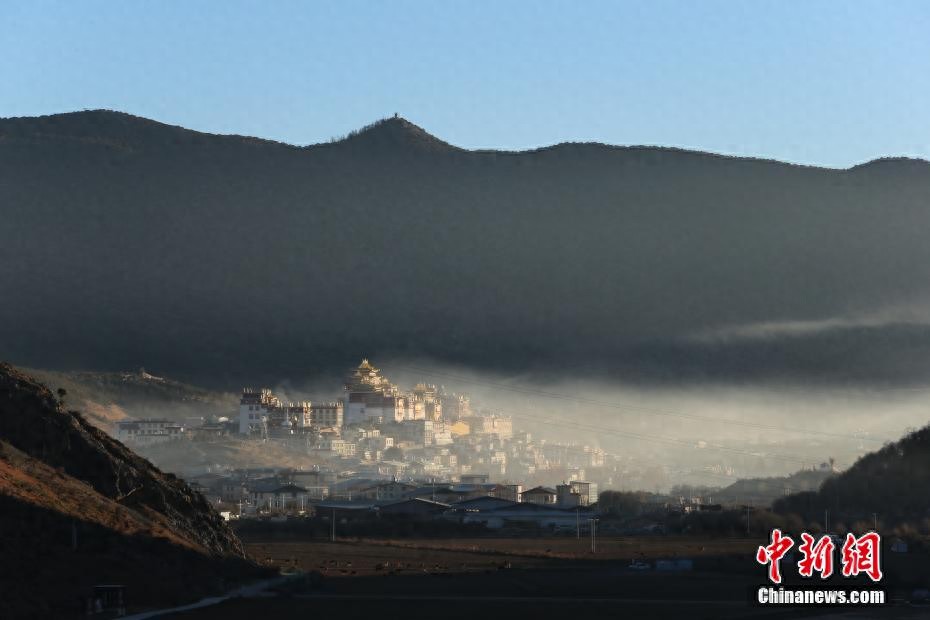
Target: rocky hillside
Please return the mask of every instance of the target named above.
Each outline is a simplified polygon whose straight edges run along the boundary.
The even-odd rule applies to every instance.
[[[17,597],[2,595],[5,605],[11,600],[24,615],[64,617],[80,612],[81,600],[96,583],[126,584],[128,604],[135,607],[158,606],[195,598],[222,589],[234,581],[256,575],[260,572],[247,560],[240,542],[206,501],[177,478],[164,473],[86,421],[78,412],[62,410],[56,395],[30,377],[5,364],[0,366],[0,551],[4,558],[0,588],[12,588]]]

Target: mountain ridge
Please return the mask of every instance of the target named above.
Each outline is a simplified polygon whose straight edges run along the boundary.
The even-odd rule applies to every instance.
[[[132,122],[149,129],[164,131],[177,135],[188,135],[197,140],[225,139],[246,144],[273,146],[307,152],[360,143],[361,148],[374,146],[417,147],[435,154],[443,152],[475,155],[506,156],[544,154],[562,149],[592,148],[631,153],[669,153],[744,161],[773,163],[796,167],[835,171],[852,171],[878,164],[882,165],[897,164],[930,166],[930,161],[915,157],[885,155],[843,168],[785,161],[770,157],[737,155],[673,146],[650,144],[634,144],[622,145],[593,141],[565,141],[537,147],[517,150],[488,148],[468,149],[450,144],[400,115],[384,117],[338,138],[302,145],[242,134],[213,133],[167,123],[121,111],[100,108],[35,116],[0,117],[0,140],[24,136],[10,132],[9,127],[17,124],[34,125],[47,122],[53,125],[71,120],[88,121],[98,124],[102,121],[118,121],[123,127]],[[38,133],[37,136],[67,138],[81,137],[52,133]]]
[[[912,359],[930,354],[930,329],[898,348],[899,330],[885,323],[840,339],[816,331],[771,342],[694,344],[692,336],[728,328],[802,321],[829,326],[835,317],[872,316],[883,308],[920,302],[921,282],[930,283],[930,251],[921,232],[930,226],[930,164],[895,160],[849,171],[653,148],[566,145],[529,153],[475,152],[449,146],[402,119],[389,119],[342,141],[307,148],[197,133],[108,114],[0,124],[0,284],[11,295],[0,307],[0,355],[30,368],[116,370],[146,366],[185,382],[231,390],[246,384],[294,379],[355,363],[361,357],[425,359],[508,372],[596,365],[635,380],[729,380],[744,373],[848,381],[904,369],[900,381],[930,380]]]

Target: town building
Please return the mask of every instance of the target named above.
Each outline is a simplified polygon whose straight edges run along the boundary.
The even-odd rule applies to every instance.
[[[462,518],[463,523],[482,523],[491,530],[506,527],[531,527],[551,530],[574,531],[580,528],[588,529],[589,525],[589,519],[592,514],[588,509],[562,509],[550,504],[526,503],[518,503],[493,507],[489,510],[467,511]]]
[[[460,476],[460,483],[472,485],[477,485],[488,484],[490,480],[489,474],[485,473],[473,473],[469,474],[464,474]]]
[[[267,431],[267,424],[269,412],[280,406],[280,400],[272,394],[270,389],[253,390],[252,388],[245,388],[241,396],[239,412],[239,434],[261,435]]]
[[[410,442],[419,446],[431,446],[434,442],[434,422],[430,420],[407,420],[388,425],[382,427],[386,433],[394,437],[396,442]]]
[[[333,401],[311,404],[309,425],[318,428],[342,428],[344,421],[344,402],[340,401]]]
[[[467,422],[462,420],[459,420],[447,426],[453,438],[469,435],[471,431],[471,427]]]
[[[355,456],[357,449],[357,443],[333,437],[323,437],[314,451],[324,456],[337,457],[350,457]]]
[[[385,505],[379,508],[379,513],[384,516],[399,516],[409,519],[427,519],[436,517],[448,511],[450,507],[449,504],[434,501],[422,498],[411,498],[394,503]]]
[[[271,488],[257,489],[253,494],[254,505],[258,508],[273,511],[292,511],[296,510],[305,511],[310,504],[310,495],[307,489],[293,484],[285,484]]]
[[[285,437],[299,434],[311,426],[311,406],[309,402],[302,401],[294,403],[282,403],[268,410],[267,417],[267,433],[269,437]]]
[[[474,416],[467,419],[470,429],[470,434],[492,434],[501,439],[510,439],[513,435],[513,427],[512,418],[492,415],[486,416]]]
[[[442,394],[443,414],[444,418],[451,421],[455,421],[465,417],[469,417],[474,414],[471,408],[470,398],[465,394]]]
[[[491,496],[516,503],[520,503],[523,490],[522,484],[499,484],[495,486]]]
[[[314,428],[318,429],[329,428],[340,429],[343,424],[344,403],[337,401],[314,404],[309,401],[303,401],[284,403],[268,389],[254,390],[246,387],[243,391],[240,401],[239,420],[239,433],[264,437],[279,438],[303,434]]]
[[[292,470],[283,475],[288,481],[306,489],[311,499],[324,499],[328,498],[330,485],[335,484],[338,478],[336,472],[324,471],[306,471]]]
[[[454,443],[454,439],[450,426],[442,422],[434,422],[433,439],[433,443],[438,446],[447,446]]]
[[[556,486],[557,496],[557,504],[561,507],[569,507],[588,506],[597,502],[597,485],[591,482],[579,481],[570,481],[570,482]]]
[[[380,370],[371,365],[367,359],[363,359],[360,365],[347,377],[344,387],[344,415],[346,424],[356,424],[371,420],[398,421],[405,419],[407,406],[407,400],[399,392],[398,388],[380,374]]]
[[[140,446],[167,442],[183,438],[184,428],[178,423],[163,419],[144,419],[140,420],[130,420],[118,422],[116,426],[116,438],[126,444]]]
[[[408,409],[404,419],[417,420],[430,420],[434,422],[439,422],[442,418],[442,403],[436,386],[423,383],[419,383],[413,389],[408,400]]]
[[[556,504],[557,498],[557,492],[553,488],[538,486],[521,493],[521,502],[538,504],[543,505],[552,505]]]
[[[491,496],[483,496],[469,499],[457,502],[451,506],[452,510],[460,513],[489,511],[504,507],[509,507],[516,503],[508,499]]]
[[[355,495],[358,500],[367,500],[377,502],[392,502],[401,500],[407,498],[409,494],[415,491],[417,486],[413,484],[394,481],[377,483],[367,488],[360,489],[356,491]]]

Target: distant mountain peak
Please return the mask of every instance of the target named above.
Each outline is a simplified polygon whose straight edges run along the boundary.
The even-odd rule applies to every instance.
[[[52,141],[72,141],[121,147],[190,144],[215,144],[219,142],[232,140],[247,143],[281,145],[270,140],[229,134],[214,134],[193,130],[114,110],[102,109],[91,109],[31,117],[0,118],[0,139],[19,142]]]
[[[930,162],[922,158],[898,156],[900,157],[883,157],[859,164],[850,168],[850,170],[855,171],[892,172],[926,172],[930,167]]]
[[[441,151],[462,150],[434,136],[419,126],[396,114],[390,117],[383,118],[357,130],[351,132],[344,138],[334,143],[369,149],[383,150],[388,149],[412,149],[437,152]]]

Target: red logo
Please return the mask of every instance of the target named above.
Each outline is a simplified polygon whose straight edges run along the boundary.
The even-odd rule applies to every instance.
[[[761,565],[769,564],[769,579],[774,583],[778,584],[782,581],[779,565],[779,561],[794,544],[793,539],[788,536],[783,536],[781,531],[777,528],[772,531],[771,542],[768,546],[758,548],[756,558]]]
[[[875,532],[870,532],[858,538],[851,533],[847,534],[846,540],[842,548],[842,574],[846,577],[855,576],[863,572],[874,582],[881,580],[882,576],[880,565],[880,536]]]
[[[803,554],[803,558],[798,562],[799,574],[804,577],[811,577],[816,570],[822,579],[826,579],[833,574],[833,565],[835,545],[829,536],[824,535],[814,544],[814,537],[805,532],[801,534],[802,542],[798,550]]]
[[[875,532],[869,532],[857,538],[854,534],[848,533],[841,550],[842,576],[847,577],[854,577],[862,573],[866,575],[874,582],[880,581],[883,577],[880,565],[880,535]],[[834,553],[837,547],[830,535],[824,535],[817,539],[805,531],[801,536],[802,541],[798,548],[803,557],[797,564],[799,575],[803,577],[812,577],[816,571],[823,580],[828,578],[834,573]],[[780,584],[782,580],[779,562],[794,545],[794,540],[776,528],[772,531],[770,545],[758,547],[756,559],[759,564],[768,565],[768,577],[773,583]]]

